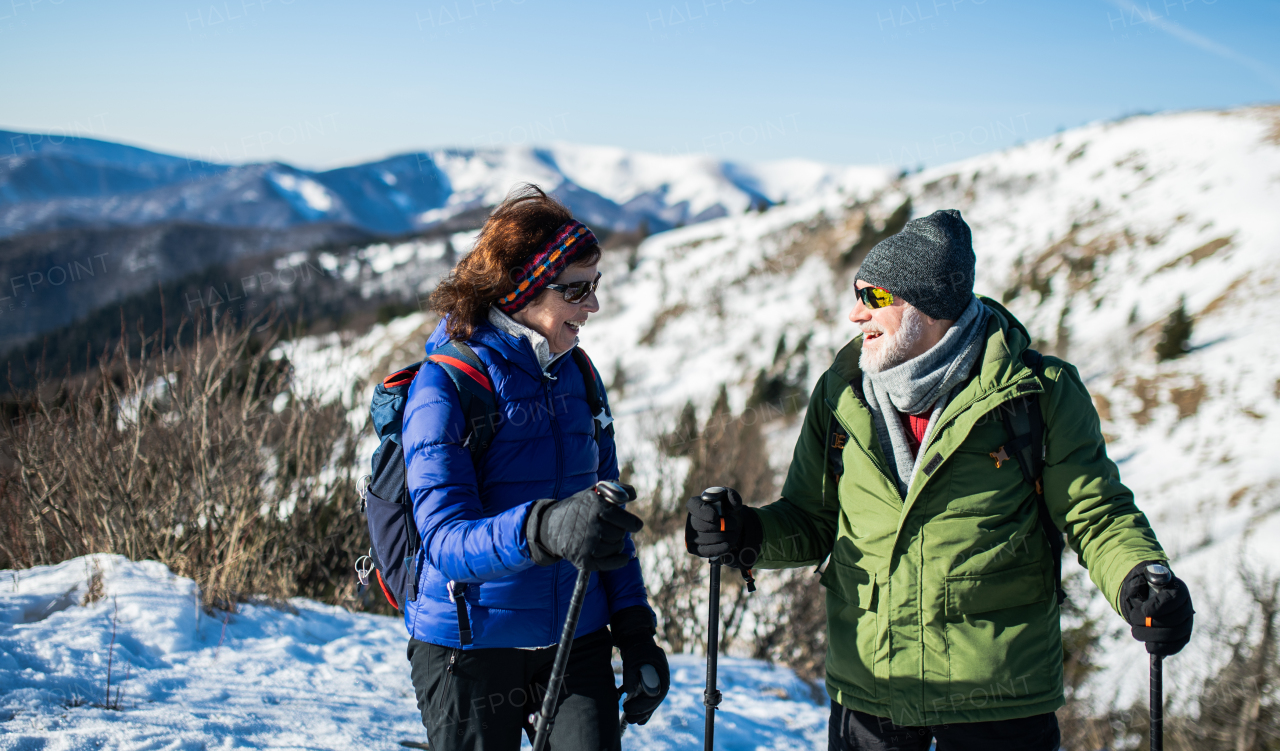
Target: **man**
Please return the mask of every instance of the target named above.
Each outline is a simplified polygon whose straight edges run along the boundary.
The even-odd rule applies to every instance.
[[[1060,359],[1034,354],[1026,328],[997,302],[973,295],[975,259],[969,228],[954,209],[916,220],[872,249],[856,276],[859,299],[849,317],[863,332],[843,349],[813,391],[781,499],[761,508],[745,507],[735,491],[718,508],[691,498],[685,538],[690,553],[722,560],[741,569],[811,566],[822,561],[828,619],[827,691],[832,698],[829,749],[928,749],[935,738],[939,749],[1057,749],[1060,737],[1054,710],[1064,705],[1058,587],[1060,572],[1053,553],[1063,531],[1093,580],[1153,654],[1174,655],[1190,638],[1193,611],[1186,585],[1177,579],[1159,590],[1147,586],[1144,567],[1168,561],[1106,451],[1096,410],[1075,368]]]

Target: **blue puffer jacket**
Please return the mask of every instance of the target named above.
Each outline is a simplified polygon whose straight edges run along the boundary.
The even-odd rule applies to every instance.
[[[459,647],[457,610],[448,593],[449,581],[468,583],[465,599],[473,634],[472,648],[548,646],[559,640],[577,572],[568,561],[542,567],[533,564],[523,526],[533,501],[544,498],[564,498],[619,474],[613,437],[602,431],[598,447],[582,374],[567,354],[551,364],[545,379],[530,342],[501,331],[485,321],[467,342],[486,365],[495,388],[502,421],[477,478],[468,449],[461,444],[468,432],[455,385],[440,367],[425,362],[409,390],[402,435],[415,520],[423,542],[418,596],[405,610],[406,627],[415,639],[443,646]],[[634,546],[628,536],[625,547],[633,557],[626,567],[592,575],[576,635],[586,635],[605,626],[614,611],[648,603]],[[425,345],[428,354],[448,340],[443,321]]]

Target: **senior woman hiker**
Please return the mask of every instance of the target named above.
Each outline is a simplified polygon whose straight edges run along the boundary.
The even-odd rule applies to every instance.
[[[533,185],[513,192],[489,217],[473,249],[436,288],[431,303],[443,319],[425,346],[441,367],[425,363],[410,387],[403,431],[408,486],[425,553],[416,600],[406,604],[412,682],[432,749],[519,749],[521,729],[529,733],[548,681],[579,566],[592,572],[548,742],[555,751],[619,750],[618,698],[611,662],[614,645],[622,652],[625,720],[643,725],[665,696],[670,680],[665,654],[654,642],[655,624],[629,534],[643,527],[639,518],[602,500],[593,490],[598,481],[618,479],[619,472],[603,384],[577,345],[578,330],[599,307],[597,298],[599,246],[594,235],[563,206]],[[463,411],[463,382],[490,404],[497,403],[494,416]],[[638,690],[643,665],[652,665],[661,679],[656,696]],[[456,382],[444,366],[463,374]]]

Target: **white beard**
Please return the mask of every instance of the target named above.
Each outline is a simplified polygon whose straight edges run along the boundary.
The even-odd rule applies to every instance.
[[[907,354],[923,335],[924,327],[924,315],[912,306],[905,306],[898,330],[893,335],[883,335],[877,338],[874,348],[869,349],[865,340],[861,352],[859,364],[863,371],[869,373],[878,373],[901,364],[909,359]],[[863,329],[864,333],[883,331],[877,326],[869,322]]]

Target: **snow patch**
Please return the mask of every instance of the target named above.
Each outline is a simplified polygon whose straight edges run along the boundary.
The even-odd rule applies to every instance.
[[[316,219],[328,213],[335,206],[334,198],[326,188],[316,181],[301,175],[272,171],[265,176],[297,210],[309,219]]]
[[[22,571],[0,571],[0,748],[54,747],[68,750],[224,747],[343,749],[396,748],[398,740],[429,741],[420,719],[405,653],[408,638],[401,619],[353,613],[297,597],[280,607],[245,603],[237,614],[199,610],[195,583],[154,562],[131,562],[120,556],[97,555]],[[814,700],[812,688],[787,669],[752,660],[725,658],[720,663],[720,687],[725,696],[717,717],[717,746],[728,751],[753,751],[758,748],[807,749],[820,746],[826,736],[827,706]],[[691,751],[702,748],[704,661],[699,655],[672,655],[672,693],[647,725],[627,728],[623,747]],[[105,596],[92,604],[79,605],[94,563],[100,568]],[[114,686],[121,688],[121,712],[102,709],[109,654]]]

